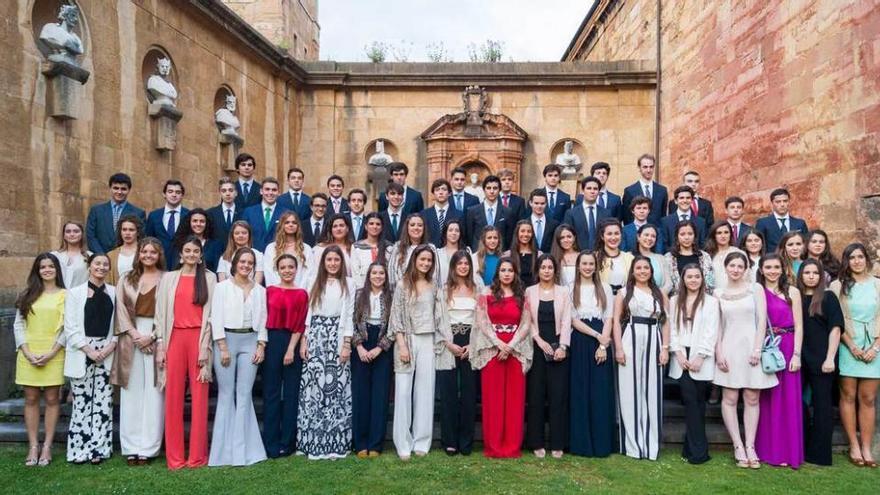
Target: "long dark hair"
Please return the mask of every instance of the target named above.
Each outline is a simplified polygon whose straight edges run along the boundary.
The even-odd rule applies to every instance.
[[[360,323],[366,320],[369,316],[371,312],[371,303],[370,298],[372,291],[372,284],[370,277],[373,270],[377,268],[381,268],[385,274],[380,297],[383,309],[381,317],[386,325],[390,314],[392,293],[390,288],[387,269],[383,263],[377,261],[371,263],[368,267],[366,279],[364,286],[356,291],[354,311],[355,323]]]
[[[844,296],[848,295],[855,283],[855,276],[851,268],[849,259],[854,252],[858,250],[862,252],[866,259],[866,272],[870,274],[873,266],[872,261],[864,244],[860,243],[851,243],[845,247],[841,257],[841,269],[838,278],[841,283],[841,295]]]
[[[428,234],[424,220],[419,214],[413,213],[405,218],[402,225],[403,229],[399,232],[400,236],[397,246],[397,260],[388,260],[400,266],[403,265],[405,261],[407,252],[411,246],[417,246],[423,244],[427,241]],[[410,237],[408,233],[410,222],[417,219],[423,223],[423,231],[420,239],[414,240]]]
[[[596,265],[591,279],[594,286],[594,290],[596,301],[603,315],[608,303],[604,289],[602,285],[596,254],[588,250],[580,252],[576,260],[576,276],[574,281],[572,290],[573,302],[575,308],[579,307],[581,303],[580,298],[582,279],[580,272],[580,268],[581,259],[586,256],[592,256]]]
[[[381,214],[377,212],[370,212],[364,217],[363,224],[364,233],[366,230],[366,225],[373,219],[377,219],[380,223],[382,227],[379,234],[376,247],[377,253],[375,261],[387,266],[386,255],[387,248],[392,244],[384,238],[383,231],[384,233],[385,223]],[[366,243],[366,236],[365,239],[357,242]]]
[[[156,237],[144,237],[138,244],[137,252],[134,258],[132,269],[126,275],[126,281],[136,288],[145,270],[140,258],[140,251],[147,245],[151,246],[159,252],[156,267],[160,272],[165,271],[165,257],[162,244]]]
[[[455,252],[450,258],[446,285],[447,301],[452,301],[454,291],[458,285],[463,285],[476,294],[476,285],[473,279],[474,269],[472,257],[468,251],[462,249]],[[467,260],[469,268],[466,277],[459,277],[456,272],[456,266],[462,259]]]
[[[341,286],[342,295],[346,296],[348,292],[347,284],[345,280],[346,274],[345,258],[341,248],[335,244],[329,244],[324,250],[320,259],[316,278],[309,295],[310,307],[315,308],[321,305],[324,290],[329,274],[326,269],[325,261],[329,253],[336,253],[341,259],[339,273],[333,277],[338,279]]]
[[[518,239],[518,234],[521,227],[526,226],[531,230],[531,242],[528,244],[532,252],[531,261],[531,272],[534,276],[538,265],[537,258],[538,250],[535,237],[534,229],[529,218],[517,222],[514,229],[509,255],[513,259],[518,263],[521,263],[520,245]]]
[[[682,220],[677,223],[674,230],[673,241],[669,251],[672,255],[676,257],[680,255],[681,248],[679,240],[679,234],[682,229],[688,227],[692,229],[694,236],[693,244],[691,248],[694,254],[699,254],[700,250],[698,244],[696,224],[691,220]]]
[[[575,251],[579,251],[579,246],[577,240],[577,233],[573,226],[569,224],[560,224],[555,230],[553,236],[553,241],[550,253],[553,256],[561,263],[563,260],[565,252],[564,251],[560,244],[560,239],[563,233],[568,230],[571,234],[573,239],[572,248]]]
[[[204,256],[204,249],[199,238],[192,234],[184,240],[181,245],[179,251],[179,265],[178,270],[182,269],[183,263],[182,251],[184,246],[188,244],[193,244],[198,247],[202,258],[195,266],[195,283],[192,303],[199,306],[204,306],[207,302],[209,297],[206,276],[207,271],[205,267]]]
[[[554,274],[552,281],[555,285],[559,285],[560,274],[559,263],[551,254],[546,253],[539,256],[536,261],[534,265],[534,269],[533,273],[536,280],[540,281],[540,277],[537,270],[539,270],[544,261],[549,260],[551,261],[553,266]]]
[[[509,257],[503,257],[499,260],[498,267],[492,281],[490,288],[490,292],[494,299],[493,304],[499,304],[503,296],[502,288],[499,275],[501,266],[506,263],[510,264],[514,272],[513,280],[510,286],[518,307],[523,308],[524,292],[524,288],[519,275],[519,269],[516,263]]]
[[[446,243],[447,235],[450,225],[454,224],[459,227],[459,235],[458,248],[461,249],[465,247],[463,232],[463,221],[457,218],[453,218],[451,219],[447,219],[444,226],[443,226],[440,244],[439,248],[440,247],[445,247]]]
[[[175,249],[179,251],[186,242],[189,237],[194,237],[199,238],[194,233],[191,226],[192,218],[196,215],[202,215],[205,219],[205,230],[202,237],[206,240],[212,239],[213,233],[213,226],[210,215],[208,215],[207,211],[201,208],[194,208],[187,213],[183,218],[173,238],[173,245]]]
[[[787,277],[788,270],[785,265],[785,260],[777,253],[768,253],[761,257],[759,261],[759,268],[757,272],[757,283],[766,288],[766,279],[763,274],[763,269],[766,262],[776,260],[780,262],[782,272],[777,283],[778,284],[779,292],[783,295],[785,300],[789,306],[792,302],[789,293],[790,283],[788,275]]]
[[[823,267],[820,261],[813,259],[805,259],[801,265],[797,277],[797,288],[805,298],[808,288],[804,282],[803,275],[806,267],[810,266],[814,266],[818,269],[819,277],[819,283],[814,287],[809,289],[813,290],[809,307],[809,316],[822,316],[822,303],[824,298],[824,294],[826,290],[826,284],[824,274]]]
[[[833,253],[828,235],[823,229],[813,229],[806,237],[806,243],[805,252],[808,259],[810,256],[809,249],[809,245],[813,237],[817,235],[823,237],[825,243],[825,247],[822,253],[817,258],[821,263],[824,269],[830,276],[833,279],[837,277],[840,270],[841,264],[840,262]]]
[[[699,307],[703,304],[704,296],[706,292],[706,282],[704,274],[700,266],[695,263],[688,263],[683,268],[681,274],[683,290],[679,290],[676,307],[677,311],[676,318],[676,325],[681,326],[683,316],[686,321],[693,321],[695,314]],[[701,284],[697,292],[696,298],[690,308],[687,307],[688,290],[684,285],[684,277],[687,271],[695,268],[700,273],[701,279]]]
[[[647,263],[650,269],[650,274],[647,283],[653,297],[660,312],[660,316],[659,320],[662,321],[666,318],[666,314],[664,305],[662,292],[656,284],[654,280],[654,270],[650,258],[640,255],[635,255],[630,267],[625,287],[626,291],[623,302],[624,320],[630,319],[629,304],[634,294],[634,289],[636,282],[634,273],[637,263],[643,261]]]
[[[765,254],[766,250],[766,240],[764,235],[760,232],[752,228],[747,234],[740,237],[739,245],[738,247],[746,254],[747,262],[747,267],[750,268],[754,266],[754,262],[751,257],[751,256],[746,247],[746,242],[749,236],[753,235],[757,237],[761,240],[761,249],[759,253],[758,252],[760,258]]]
[[[20,293],[15,302],[15,306],[24,318],[31,314],[33,305],[38,298],[43,294],[45,287],[42,279],[39,273],[41,262],[46,259],[51,260],[56,270],[55,277],[55,284],[60,290],[65,288],[63,280],[61,266],[56,256],[49,252],[42,252],[35,258],[28,276],[26,288]]]
[[[730,238],[729,246],[733,246],[732,239],[732,229],[729,223],[725,220],[721,220],[714,223],[711,227],[708,233],[705,245],[705,251],[713,258],[718,254],[719,248],[716,239],[717,232],[722,228],[727,228]]]
[[[121,227],[123,223],[130,223],[134,225],[136,229],[136,243],[140,241],[144,236],[144,224],[140,217],[129,214],[121,217],[118,222],[116,230],[116,247],[122,246],[123,242],[121,234]]]
[[[600,272],[605,268],[605,264],[609,257],[606,251],[606,246],[604,238],[606,232],[609,228],[614,227],[621,231],[622,236],[622,229],[618,220],[614,218],[607,218],[600,221],[597,232],[594,251],[596,258],[597,266],[596,270]],[[618,247],[619,252],[622,252],[619,245]]]
[[[639,244],[638,240],[642,233],[646,230],[654,230],[655,234],[655,243],[651,248],[651,252],[656,253],[660,238],[660,233],[658,227],[650,223],[645,223],[637,229],[636,240],[636,246],[635,252],[641,253]],[[604,250],[604,239],[603,241],[603,252]]]
[[[777,247],[777,252],[783,260],[783,267],[789,279],[791,285],[796,285],[797,273],[794,273],[794,265],[795,261],[801,261],[806,258],[807,250],[807,242],[803,235],[798,231],[789,231],[782,236]],[[792,258],[787,251],[786,245],[792,238],[800,237],[802,244],[802,251],[799,258]]]
[[[416,296],[416,284],[418,280],[422,276],[418,271],[416,267],[416,261],[419,255],[425,252],[430,253],[432,258],[432,265],[430,269],[423,277],[431,283],[435,270],[438,270],[437,263],[437,256],[431,245],[427,244],[420,244],[414,248],[402,278],[404,291],[405,289],[411,298]]]
[[[326,224],[328,226],[321,232],[321,236],[317,244],[324,246],[328,246],[332,244],[336,244],[336,240],[333,236],[333,225],[337,220],[341,220],[346,225],[347,233],[344,240],[345,244],[345,249],[350,251],[351,246],[353,242],[353,238],[352,229],[349,223],[349,219],[345,213],[339,213],[331,216]]]

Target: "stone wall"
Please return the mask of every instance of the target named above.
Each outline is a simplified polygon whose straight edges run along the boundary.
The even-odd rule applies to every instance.
[[[734,193],[745,193],[751,218],[769,210],[769,191],[776,186],[788,186],[794,193],[793,213],[831,232],[836,250],[855,238],[872,244],[875,256],[879,247],[880,209],[876,203],[880,188],[880,4],[877,0],[837,0],[742,2],[724,0],[717,2],[687,1],[662,3],[661,165],[678,173],[688,169],[700,170],[709,196],[717,202]],[[625,41],[633,19],[617,15],[603,28],[609,44]],[[599,60],[637,50],[631,49],[584,51],[567,53],[569,59]],[[652,11],[657,0],[622,0],[621,11]]]
[[[221,0],[225,4],[273,43],[287,51],[293,58],[310,61],[319,59],[320,28],[318,21],[318,0]]]

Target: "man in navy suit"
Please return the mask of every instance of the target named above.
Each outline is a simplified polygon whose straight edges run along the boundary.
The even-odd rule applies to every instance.
[[[313,195],[310,199],[311,214],[307,220],[303,222],[303,242],[312,247],[318,243],[320,237],[326,226],[326,213],[328,206],[328,198],[326,194],[320,192]]]
[[[474,206],[467,210],[465,218],[465,238],[472,250],[476,251],[484,228],[489,225],[498,228],[504,250],[508,248],[513,225],[508,221],[511,217],[510,211],[498,202],[501,184],[500,180],[496,175],[489,175],[483,179],[482,187],[485,195],[483,203]]]
[[[356,188],[349,191],[348,196],[348,201],[349,211],[345,213],[346,218],[349,224],[354,241],[362,240],[366,237],[365,218],[366,192],[362,189]]]
[[[699,195],[700,177],[699,173],[695,171],[687,171],[683,177],[684,185],[690,186],[694,193],[694,199],[691,208],[695,216],[703,218],[707,226],[711,227],[714,222],[714,209],[711,201],[703,198]],[[668,212],[673,212],[677,207],[673,198],[668,205]]]
[[[336,174],[332,174],[327,180],[326,184],[328,191],[328,207],[327,214],[331,217],[336,214],[346,213],[349,209],[348,201],[343,197],[345,184],[343,178]]]
[[[546,192],[542,189],[535,189],[530,193],[529,200],[529,206],[531,212],[528,217],[533,227],[536,243],[540,251],[544,253],[549,253],[553,246],[555,230],[560,223],[546,215],[547,197]]]
[[[543,174],[545,185],[544,189],[547,194],[547,206],[546,215],[558,222],[562,222],[566,212],[571,207],[571,199],[569,194],[557,188],[561,178],[561,174],[562,170],[560,166],[555,164],[549,164],[544,167]]]
[[[596,162],[591,166],[590,175],[599,179],[602,185],[597,200],[597,205],[607,210],[611,215],[621,221],[623,217],[622,203],[620,196],[607,190],[607,181],[610,175],[610,165],[606,162]],[[578,193],[575,200],[575,205],[579,204],[583,199],[583,195]]]
[[[182,181],[171,179],[165,182],[163,189],[163,195],[165,199],[165,205],[150,212],[146,220],[145,235],[157,238],[161,242],[166,258],[170,255],[172,247],[172,241],[182,219],[188,214],[189,210],[180,205],[185,194],[185,189]]]
[[[235,200],[237,194],[234,182],[228,177],[222,177],[219,181],[219,185],[220,203],[208,209],[207,212],[213,227],[213,238],[218,241],[224,250],[227,244],[230,229],[234,222],[241,219],[241,210],[236,207]]]
[[[449,182],[445,179],[441,178],[433,181],[431,187],[431,191],[433,198],[433,206],[423,210],[420,214],[424,221],[427,231],[429,242],[438,248],[442,243],[442,234],[447,221],[453,219],[458,219],[462,216],[456,209],[452,208],[448,200],[451,187]]]
[[[283,211],[277,204],[277,200],[279,189],[279,181],[273,177],[266,177],[261,185],[261,195],[263,199],[259,204],[251,206],[245,209],[242,215],[242,219],[248,222],[252,230],[252,236],[253,248],[263,252],[268,244],[274,242],[278,220]]]
[[[638,181],[627,187],[624,191],[623,201],[624,217],[624,223],[631,223],[633,219],[629,209],[631,201],[637,196],[645,196],[652,200],[650,214],[648,221],[655,225],[659,225],[661,218],[665,215],[667,210],[668,192],[665,187],[653,180],[656,164],[656,160],[653,155],[647,154],[643,154],[637,161],[640,177]]]
[[[400,239],[401,229],[407,216],[403,214],[403,186],[396,182],[390,181],[386,189],[385,196],[389,207],[384,211],[380,212],[383,222],[384,227],[383,236],[386,240],[392,243],[396,242]]]
[[[589,176],[581,180],[581,192],[584,200],[578,205],[566,212],[563,223],[570,225],[574,228],[577,238],[578,247],[582,250],[594,250],[598,224],[602,220],[606,218],[612,218],[609,211],[598,206],[597,201],[601,187],[601,182],[597,177]]]
[[[247,153],[240,153],[235,160],[235,167],[239,177],[235,184],[237,192],[236,203],[238,209],[243,211],[247,207],[259,204],[261,200],[261,184],[254,179],[255,174],[256,162],[254,157]]]
[[[667,251],[672,247],[675,242],[675,230],[677,225],[683,221],[690,221],[694,223],[696,227],[695,238],[696,245],[695,249],[701,248],[704,244],[705,238],[708,228],[704,219],[694,215],[691,207],[693,200],[693,190],[688,186],[679,186],[674,192],[677,209],[661,219],[661,235],[663,239],[663,245]]]
[[[514,181],[514,175],[512,171],[508,169],[501,169],[498,174],[501,184],[500,200],[503,206],[511,211],[511,217],[508,223],[512,226],[520,220],[526,218],[528,213],[524,199],[512,192]]]
[[[643,225],[647,224],[651,206],[651,200],[643,196],[636,196],[631,202],[630,212],[634,218],[633,222],[624,226],[622,230],[621,250],[633,253],[638,253],[638,231]],[[658,253],[664,253],[664,241],[659,226],[652,224],[655,228],[656,239],[653,252]]]
[[[761,218],[756,222],[755,229],[763,235],[766,243],[765,252],[770,253],[775,252],[782,237],[786,233],[792,231],[799,231],[805,235],[808,233],[808,226],[804,220],[790,215],[790,194],[788,190],[784,188],[777,188],[771,192],[770,196],[772,211],[770,215]]]
[[[424,208],[424,201],[421,192],[406,185],[406,181],[408,174],[408,169],[407,165],[401,162],[394,162],[388,165],[389,173],[392,181],[401,185],[404,189],[402,212],[405,217],[414,213],[420,213]],[[379,211],[385,211],[388,207],[388,201],[383,195],[379,199]]]
[[[86,224],[86,237],[89,251],[102,254],[112,251],[116,246],[118,221],[122,217],[128,215],[134,215],[143,221],[145,217],[143,210],[129,203],[127,199],[132,187],[132,180],[126,173],[116,173],[109,178],[108,184],[111,194],[110,201],[92,206],[89,211]]]
[[[452,170],[450,182],[452,188],[451,193],[450,202],[453,208],[457,210],[463,218],[467,209],[480,203],[480,199],[476,196],[465,191],[467,180],[467,172],[464,168],[458,167]]]
[[[278,198],[278,205],[284,211],[292,211],[296,213],[299,218],[301,223],[308,219],[311,214],[310,203],[310,196],[303,191],[304,181],[304,172],[300,168],[294,167],[288,170],[287,176],[289,190]]]
[[[744,200],[738,196],[733,196],[726,199],[725,203],[726,219],[731,228],[731,245],[739,247],[742,240],[752,231],[752,227],[742,221],[744,210]]]

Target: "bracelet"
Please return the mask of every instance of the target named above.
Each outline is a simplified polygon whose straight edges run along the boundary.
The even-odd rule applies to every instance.
[[[605,351],[607,350],[607,346],[603,345],[600,344],[599,347],[600,350]]]
[[[668,345],[663,345],[660,347],[664,350],[669,350],[670,346]]]
[[[800,358],[801,357],[801,353],[799,352],[793,352],[793,356],[796,357]]]

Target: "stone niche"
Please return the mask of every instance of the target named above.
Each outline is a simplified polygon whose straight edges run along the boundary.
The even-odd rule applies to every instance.
[[[146,53],[142,61],[141,74],[143,86],[148,104],[148,113],[150,120],[151,141],[155,149],[161,151],[171,151],[175,149],[177,141],[176,126],[183,116],[182,112],[178,107],[179,89],[179,80],[177,68],[172,58],[164,48],[157,46],[152,46]],[[166,74],[161,74],[159,68],[160,60],[169,65]]]
[[[214,117],[216,126],[218,130],[217,161],[221,169],[227,174],[232,174],[236,171],[234,165],[236,156],[240,153],[245,140],[240,136],[240,122],[238,118],[240,104],[234,92],[230,86],[222,85],[215,93],[213,107],[215,111]]]
[[[456,114],[449,114],[442,117],[429,127],[420,135],[426,146],[426,160],[428,168],[428,184],[438,178],[448,178],[451,170],[457,167],[464,167],[468,172],[468,176],[476,172],[479,182],[488,174],[496,174],[502,169],[510,169],[514,175],[514,189],[519,192],[524,143],[529,135],[506,115],[488,113],[488,93],[482,88],[472,86],[465,89],[462,94],[463,112]]]
[[[35,0],[31,12],[31,21],[34,43],[44,58],[41,67],[41,72],[46,78],[46,102],[48,115],[60,120],[76,119],[78,114],[78,104],[82,100],[81,87],[89,80],[90,72],[81,65],[89,50],[89,36],[84,13],[77,3],[71,1],[53,0]]]
[[[370,141],[364,150],[363,157],[363,162],[367,167],[367,195],[375,204],[372,206],[378,208],[378,198],[385,194],[387,184],[390,177],[388,169],[388,165],[392,162],[399,159],[400,155],[397,147],[394,142],[389,139],[382,137]]]

